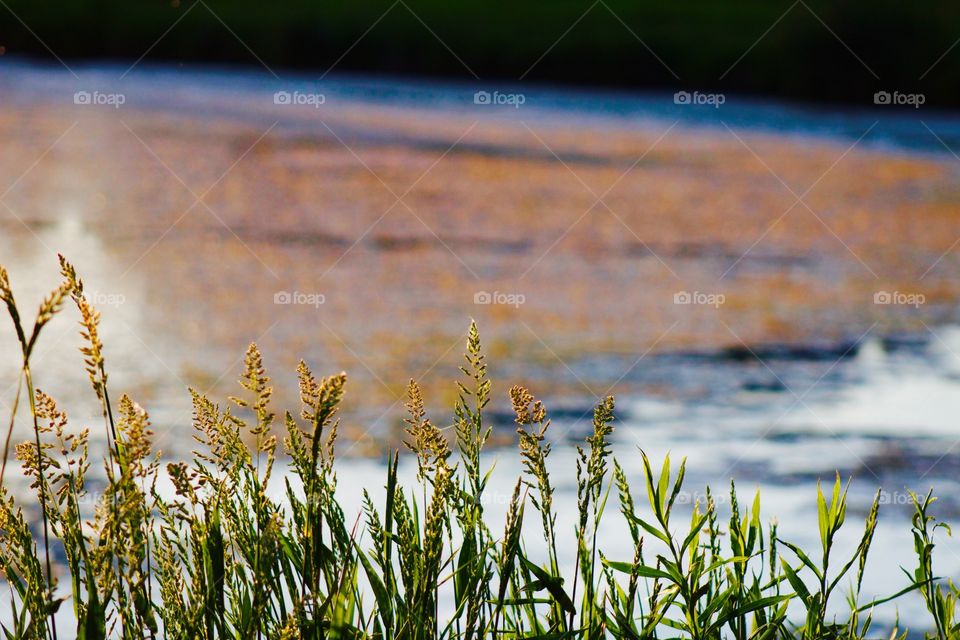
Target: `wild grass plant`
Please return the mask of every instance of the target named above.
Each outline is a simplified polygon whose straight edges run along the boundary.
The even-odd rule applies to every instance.
[[[685,464],[656,463],[639,450],[644,472],[639,503],[611,449],[615,407],[612,396],[596,405],[591,434],[576,452],[576,502],[560,506],[550,474],[550,421],[546,408],[523,386],[510,389],[524,474],[516,482],[502,523],[495,526],[483,505],[492,466],[482,452],[492,430],[483,415],[492,390],[476,326],[471,324],[452,425],[440,427],[428,417],[418,383],[408,384],[407,446],[416,458],[416,484],[401,486],[398,451],[389,457],[382,502],[366,492],[360,519],[347,514],[336,498],[337,413],[346,389],[346,374],[318,378],[304,362],[298,368],[300,407],[296,412],[274,410],[270,382],[256,346],[248,348],[238,396],[221,405],[193,391],[193,427],[199,448],[191,461],[162,464],[152,447],[148,413],[127,396],[111,402],[98,319],[71,264],[61,259],[63,283],[44,300],[31,328],[19,311],[5,270],[0,267],[0,296],[13,322],[21,353],[20,380],[9,425],[12,433],[19,405],[28,406],[33,436],[14,450],[38,503],[40,522],[28,521],[21,496],[0,485],[0,569],[11,597],[2,630],[7,638],[50,639],[370,638],[415,640],[438,638],[659,638],[814,639],[871,637],[874,611],[915,590],[923,597],[931,617],[926,638],[960,638],[955,619],[958,588],[936,576],[933,563],[934,534],[947,527],[932,517],[933,495],[914,496],[913,534],[918,561],[902,589],[881,600],[865,601],[860,594],[881,503],[877,493],[852,554],[841,557],[834,543],[847,518],[847,492],[838,475],[827,494],[816,488],[820,548],[804,550],[779,536],[776,524],[764,524],[759,493],[743,506],[733,482],[724,512],[709,489],[684,523],[677,502],[684,488]],[[34,386],[31,358],[41,330],[70,301],[79,311],[85,368],[102,410],[107,456],[91,461],[89,431],[74,431],[54,399]],[[630,557],[608,557],[598,543],[598,531],[619,519],[634,551]],[[560,509],[575,509],[575,563],[564,562],[556,517]],[[104,490],[94,494],[87,482],[90,464],[103,464]],[[55,614],[63,607],[73,608],[69,630]],[[54,571],[54,553],[65,559],[63,572]],[[57,583],[57,574],[69,575],[69,589]],[[6,469],[11,438],[7,436],[2,474]],[[889,637],[906,637],[906,630],[893,628]],[[279,456],[289,471],[277,474]]]

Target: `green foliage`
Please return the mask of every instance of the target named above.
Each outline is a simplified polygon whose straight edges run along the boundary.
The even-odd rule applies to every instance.
[[[22,348],[21,387],[28,392],[34,439],[16,446],[16,455],[42,510],[42,532],[34,534],[17,499],[0,485],[0,568],[12,595],[5,638],[57,639],[54,615],[63,602],[70,601],[77,627],[68,634],[82,639],[356,638],[418,640],[437,638],[688,638],[693,639],[866,638],[875,608],[917,590],[927,604],[933,623],[928,638],[960,638],[955,616],[959,590],[933,574],[934,532],[950,530],[931,516],[932,495],[914,499],[913,533],[918,561],[904,588],[887,598],[864,603],[859,595],[879,513],[880,495],[871,503],[858,548],[837,567],[835,541],[848,515],[846,493],[838,474],[829,498],[817,487],[819,557],[779,537],[776,524],[763,525],[759,492],[744,509],[731,482],[729,515],[720,513],[713,493],[694,503],[688,524],[678,523],[686,466],[666,458],[659,467],[641,450],[646,505],[639,506],[610,446],[616,410],[611,396],[595,408],[592,433],[576,451],[577,507],[573,536],[576,560],[569,567],[561,560],[556,497],[548,468],[550,420],[542,403],[523,387],[511,388],[523,473],[511,494],[502,533],[493,534],[483,506],[490,473],[483,451],[491,430],[482,417],[491,388],[476,326],[472,325],[451,429],[437,428],[427,415],[419,385],[411,380],[408,389],[407,445],[417,459],[416,483],[404,488],[398,478],[399,452],[388,461],[383,505],[365,493],[361,521],[349,522],[336,498],[336,414],[345,394],[346,374],[317,378],[304,362],[299,367],[300,410],[279,414],[271,407],[272,389],[256,345],[248,349],[240,382],[242,393],[223,407],[193,391],[193,425],[200,448],[191,461],[161,465],[152,449],[149,415],[126,395],[111,406],[98,321],[70,264],[62,260],[64,282],[43,303],[31,332],[25,331],[5,272],[0,268],[0,299],[6,304]],[[105,487],[89,514],[89,431],[70,432],[67,416],[50,396],[34,388],[29,360],[40,331],[70,297],[80,312],[86,370],[103,410],[108,448],[104,466]],[[607,558],[599,547],[599,532],[617,519],[605,508],[613,492],[634,553],[628,558]],[[63,548],[71,596],[59,598],[50,548]],[[840,584],[850,585],[843,616],[827,606]],[[530,528],[542,528],[543,541],[533,546]],[[280,455],[289,472],[273,474]],[[530,506],[539,517],[524,519]]]
[[[127,0],[58,0],[55,12],[36,0],[4,0],[9,11],[2,41],[8,54],[41,56],[53,62],[51,51],[73,67],[72,59],[107,59],[208,63],[225,62],[256,67],[260,61],[286,80],[288,67],[300,67],[314,74],[329,70],[454,77],[485,84],[507,79],[677,90],[690,87],[819,100],[842,100],[866,106],[878,90],[922,91],[928,102],[956,106],[960,100],[960,58],[948,53],[956,39],[960,6],[950,2],[832,2],[828,0],[746,0],[665,2],[656,0],[605,0],[601,3],[572,0],[460,0],[452,3],[439,0],[327,0],[320,2],[305,0],[184,0],[131,2]]]

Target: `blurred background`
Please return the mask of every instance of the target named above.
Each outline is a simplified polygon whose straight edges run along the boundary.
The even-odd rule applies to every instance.
[[[668,88],[683,84],[777,97],[857,102],[890,83],[901,90],[922,89],[932,103],[955,104],[960,100],[960,56],[947,55],[959,36],[960,8],[955,3],[928,1],[908,3],[885,0],[869,3],[816,0],[732,0],[721,3],[699,0],[667,3],[648,0],[465,0],[453,3],[430,0],[368,0],[364,2],[280,0],[267,4],[250,0],[135,0],[59,0],[54,6],[23,0],[5,0],[3,43],[8,52],[58,55],[65,58],[138,58],[142,56],[176,63],[263,63],[284,68],[325,69],[477,79],[512,79],[621,87]]]
[[[763,486],[766,512],[798,539],[815,512],[814,483],[838,471],[853,478],[852,508],[860,519],[878,487],[886,504],[876,543],[891,562],[874,569],[879,596],[904,581],[896,565],[910,551],[908,490],[937,489],[944,518],[960,515],[957,417],[960,413],[960,182],[960,47],[960,6],[945,3],[755,2],[462,2],[137,2],[61,0],[55,5],[5,0],[0,10],[0,251],[22,307],[31,308],[58,282],[58,251],[74,262],[102,316],[107,368],[114,393],[127,392],[151,412],[159,446],[172,458],[191,450],[189,386],[223,400],[234,391],[246,345],[256,340],[276,381],[278,406],[295,405],[295,366],[301,357],[319,373],[349,372],[341,454],[357,458],[340,472],[356,490],[402,436],[403,393],[409,377],[422,382],[435,423],[448,424],[470,319],[478,321],[494,383],[490,417],[504,484],[490,490],[507,502],[518,467],[507,388],[526,383],[552,410],[560,460],[571,454],[562,444],[585,436],[592,407],[604,394],[617,394],[617,455],[634,479],[640,478],[636,450],[690,457],[689,486]],[[38,350],[37,385],[61,400],[77,424],[96,426],[99,410],[81,369],[76,324],[63,319],[50,325]],[[16,342],[9,323],[1,323],[0,409],[12,402],[17,378]],[[950,541],[939,549],[945,571],[960,568],[960,548]]]

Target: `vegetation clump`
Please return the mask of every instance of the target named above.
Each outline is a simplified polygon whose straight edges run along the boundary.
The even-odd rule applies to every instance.
[[[162,464],[152,449],[149,414],[126,395],[111,403],[96,311],[91,307],[73,267],[61,258],[63,284],[44,300],[29,333],[15,302],[6,271],[0,268],[0,295],[14,323],[23,361],[9,429],[24,395],[32,418],[33,436],[14,450],[36,496],[42,519],[34,531],[16,497],[0,484],[0,570],[12,596],[1,628],[8,639],[175,638],[179,639],[264,638],[300,639],[567,638],[813,639],[869,637],[875,609],[913,590],[920,593],[932,617],[928,638],[960,638],[955,616],[958,588],[934,576],[932,552],[938,524],[930,514],[933,495],[914,496],[913,536],[919,564],[902,590],[881,600],[862,601],[861,587],[881,504],[879,491],[867,515],[859,544],[851,555],[839,558],[834,542],[847,517],[847,495],[838,474],[828,497],[817,487],[820,547],[815,554],[780,538],[776,524],[762,523],[759,492],[744,509],[731,482],[729,514],[721,514],[713,494],[694,504],[688,525],[676,523],[685,470],[666,458],[659,468],[641,451],[646,505],[638,506],[624,471],[610,452],[616,410],[612,396],[601,400],[593,413],[592,432],[576,455],[575,562],[560,553],[557,498],[548,468],[550,419],[544,405],[522,386],[510,389],[524,473],[513,488],[502,529],[484,512],[484,495],[491,472],[482,453],[491,430],[482,417],[492,389],[476,326],[471,325],[452,426],[439,428],[427,416],[421,390],[414,380],[408,386],[407,445],[417,459],[416,485],[400,486],[398,453],[389,458],[382,504],[365,491],[361,517],[352,522],[336,497],[337,412],[345,394],[346,374],[318,378],[304,362],[299,367],[300,410],[277,413],[271,404],[272,388],[255,344],[247,350],[239,395],[222,406],[193,391],[193,427],[200,447],[191,461]],[[70,299],[80,312],[85,368],[102,409],[107,444],[101,493],[88,486],[90,432],[69,430],[67,416],[50,396],[34,386],[30,357],[41,331]],[[598,532],[616,518],[629,536],[632,557],[610,558],[600,549]],[[70,592],[55,579],[54,557],[61,550]],[[56,614],[63,606],[73,607],[71,629]],[[611,492],[619,504],[619,517],[606,509]],[[846,589],[845,606],[836,606],[837,589]],[[889,637],[907,637],[895,627]],[[281,453],[284,473],[276,473]]]

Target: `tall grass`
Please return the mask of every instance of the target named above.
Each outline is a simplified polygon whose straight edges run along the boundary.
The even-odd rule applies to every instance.
[[[14,298],[6,272],[0,268],[0,289],[21,346],[21,374],[9,430],[25,393],[33,430],[32,439],[16,446],[16,456],[37,498],[41,523],[28,522],[18,496],[0,486],[0,567],[11,595],[2,630],[7,638],[235,638],[592,638],[867,638],[875,611],[910,591],[920,592],[931,614],[927,638],[960,638],[955,617],[958,588],[936,577],[931,556],[938,524],[930,514],[933,496],[914,497],[913,533],[918,561],[902,590],[881,600],[863,601],[860,591],[879,512],[879,492],[863,524],[860,542],[851,555],[839,556],[834,542],[847,517],[847,493],[838,475],[828,493],[816,488],[820,548],[806,551],[779,536],[776,524],[763,524],[759,492],[745,505],[731,482],[727,514],[709,488],[685,523],[677,506],[684,487],[685,464],[655,463],[642,452],[644,503],[641,507],[611,451],[615,406],[610,396],[594,410],[592,433],[576,452],[576,503],[562,504],[550,476],[550,422],[546,408],[523,386],[510,389],[524,474],[517,480],[501,526],[484,512],[485,493],[492,469],[482,451],[491,431],[483,415],[492,390],[476,325],[471,325],[452,426],[439,428],[427,415],[418,383],[408,385],[407,446],[416,458],[417,474],[413,486],[400,485],[398,452],[388,459],[382,503],[366,492],[360,519],[349,518],[336,497],[337,412],[346,391],[346,374],[318,378],[304,362],[298,367],[300,406],[296,412],[274,410],[270,382],[256,346],[248,348],[238,396],[221,405],[193,391],[193,427],[199,447],[191,461],[162,465],[153,451],[148,413],[126,395],[111,403],[97,315],[71,265],[62,259],[63,284],[44,300],[29,333]],[[84,341],[83,358],[92,388],[101,404],[105,429],[104,490],[95,496],[88,487],[90,433],[70,430],[67,416],[50,396],[34,386],[30,358],[42,329],[70,299],[78,309]],[[619,519],[634,552],[629,557],[609,558],[598,545],[599,531]],[[558,510],[575,508],[574,553],[561,548]],[[58,583],[52,554],[61,549],[70,591]],[[58,630],[55,615],[62,606],[73,607],[72,628]],[[906,637],[906,631],[894,628],[889,637]],[[607,509],[612,494],[620,510]]]

